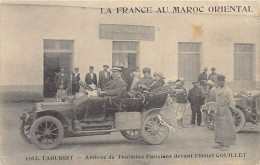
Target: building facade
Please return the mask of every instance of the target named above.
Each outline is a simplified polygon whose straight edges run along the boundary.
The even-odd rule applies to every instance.
[[[260,88],[260,33],[259,16],[212,14],[163,14],[159,16],[155,14],[100,14],[100,8],[92,8],[76,6],[10,4],[6,3],[1,5],[1,85],[1,92],[16,91],[36,92],[43,96],[45,87],[44,82],[52,80],[61,65],[66,67],[67,73],[70,74],[76,65],[80,68],[81,77],[83,81],[90,65],[95,67],[94,72],[98,74],[104,64],[111,66],[123,66],[128,69],[150,67],[152,72],[157,71],[163,72],[165,78],[182,77],[188,80],[187,85],[192,81],[197,79],[198,75],[204,67],[215,67],[217,72],[225,75],[227,81],[234,90],[255,89]]]

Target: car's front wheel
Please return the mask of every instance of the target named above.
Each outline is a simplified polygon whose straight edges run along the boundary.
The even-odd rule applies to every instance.
[[[30,132],[31,136],[31,140],[38,148],[43,149],[52,149],[58,146],[61,142],[64,136],[64,129],[62,124],[57,118],[50,116],[45,116],[38,118],[32,125]]]
[[[140,138],[141,137],[140,130],[139,129],[135,129],[133,130],[129,130],[121,131],[122,137],[123,135],[126,139],[131,140],[136,140]]]

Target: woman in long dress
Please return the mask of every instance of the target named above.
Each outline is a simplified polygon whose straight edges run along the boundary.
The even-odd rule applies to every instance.
[[[225,76],[221,75],[217,75],[217,81],[218,87],[216,90],[216,99],[217,107],[216,109],[215,124],[214,128],[215,132],[215,142],[219,144],[218,145],[213,147],[219,149],[223,151],[228,151],[230,145],[234,145],[236,141],[235,127],[233,122],[232,115],[230,108],[234,108],[236,104],[234,100],[232,90],[226,86],[225,85]]]

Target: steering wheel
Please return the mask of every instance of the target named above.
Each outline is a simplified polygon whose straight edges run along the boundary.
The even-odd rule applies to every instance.
[[[87,85],[83,88],[88,90],[90,91],[93,91],[93,88]]]
[[[90,91],[93,91],[93,88],[88,85],[82,81],[79,82],[80,86],[81,86],[85,89],[84,90],[86,89]]]

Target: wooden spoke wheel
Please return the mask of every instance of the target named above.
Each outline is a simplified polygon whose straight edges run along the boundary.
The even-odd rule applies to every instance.
[[[235,109],[231,109],[233,120],[235,128],[236,133],[237,132],[241,131],[241,129],[245,126],[246,120],[244,113],[238,108],[233,108]]]
[[[64,134],[64,129],[62,124],[57,118],[50,116],[44,116],[39,118],[32,124],[31,131],[31,139],[32,141],[38,148],[43,149],[51,149],[57,147],[61,142],[63,138]]]
[[[32,143],[30,135],[31,124],[28,123],[24,121],[23,120],[20,124],[19,129],[20,134],[24,141],[31,144]]]
[[[145,142],[146,142],[149,144],[160,144],[164,142],[167,138],[169,134],[169,127],[164,124],[163,123],[161,120],[164,120],[162,116],[159,114],[148,114],[145,119],[142,125],[141,132],[143,138]]]

